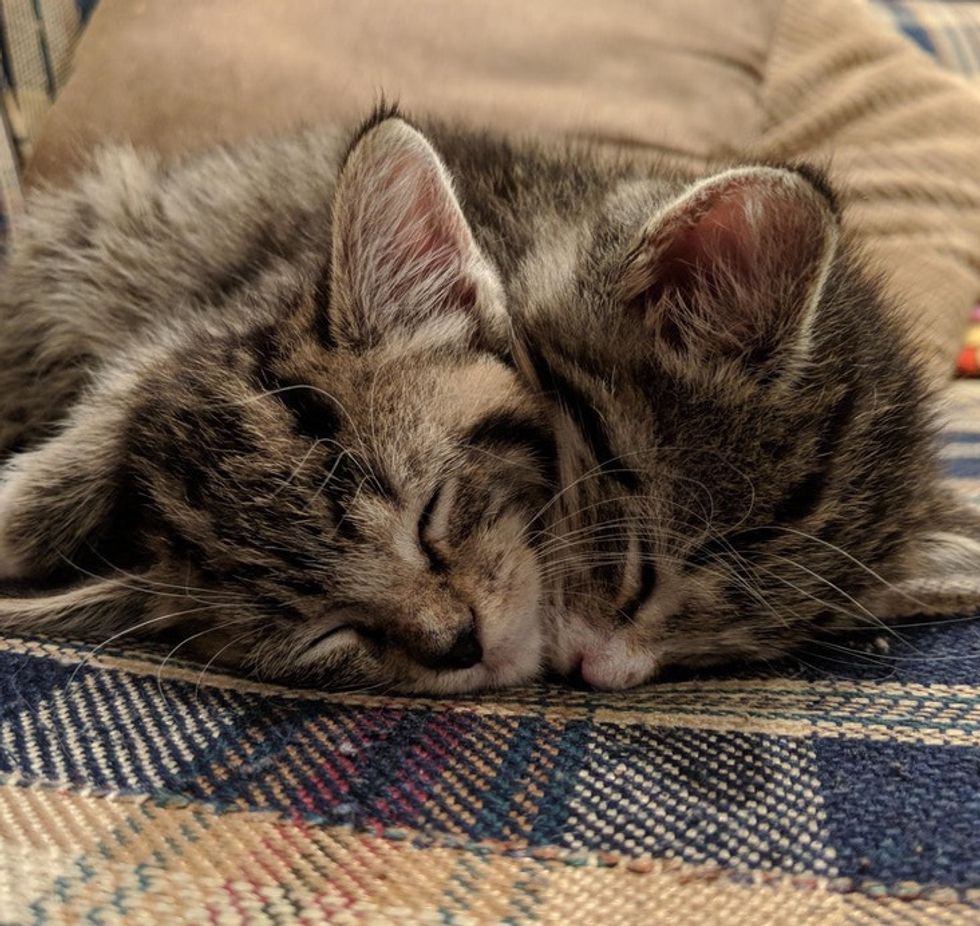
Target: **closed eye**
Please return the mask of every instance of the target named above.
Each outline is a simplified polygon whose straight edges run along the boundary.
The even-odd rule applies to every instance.
[[[419,546],[429,563],[431,570],[436,573],[443,573],[449,568],[445,558],[438,550],[432,540],[432,522],[434,514],[442,495],[443,489],[441,485],[433,493],[423,510],[418,521],[417,536]]]
[[[642,559],[639,571],[639,580],[635,591],[630,597],[618,610],[618,614],[624,622],[632,622],[640,608],[644,605],[656,589],[658,578],[656,566],[647,556],[643,556],[645,551],[641,548]]]
[[[322,643],[344,632],[350,631],[354,631],[353,627],[349,625],[340,625],[322,633],[309,644],[308,649],[313,650]]]

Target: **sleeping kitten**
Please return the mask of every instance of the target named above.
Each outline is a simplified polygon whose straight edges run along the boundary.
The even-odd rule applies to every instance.
[[[552,150],[434,126],[429,138],[382,109],[358,132],[345,155],[319,133],[167,166],[124,152],[109,153],[75,191],[38,197],[8,261],[0,323],[0,447],[13,455],[0,481],[0,566],[7,577],[33,583],[33,593],[0,601],[6,626],[108,635],[165,630],[206,658],[305,683],[454,692],[534,677],[547,650],[552,667],[604,688],[637,684],[668,666],[780,655],[814,636],[904,612],[962,609],[955,577],[980,567],[980,544],[959,533],[957,508],[940,490],[929,398],[901,325],[842,238],[834,198],[819,174],[803,168],[744,167],[692,182],[578,149]],[[554,441],[535,388],[550,396],[562,489],[552,498]],[[513,352],[531,389],[508,366],[507,304],[514,312]],[[948,597],[925,596],[919,577],[947,578]]]
[[[548,235],[524,271],[524,292],[514,297],[524,368],[554,399],[563,493],[552,507],[546,573],[555,597],[550,659],[554,668],[602,689],[630,687],[656,676],[664,667],[777,657],[808,641],[906,614],[976,610],[980,554],[978,518],[960,509],[941,486],[931,399],[903,325],[842,231],[836,198],[819,172],[803,167],[745,166],[682,185],[647,173],[607,173],[603,193],[570,210],[540,208],[536,219]]]
[[[543,409],[504,361],[508,329],[499,274],[467,223],[442,160],[418,130],[381,110],[357,133],[346,152],[329,136],[317,133],[167,165],[127,150],[107,151],[74,190],[38,195],[11,248],[0,293],[0,455],[9,457],[0,477],[0,574],[20,584],[0,600],[0,623],[15,630],[115,636],[164,634],[206,659],[308,684],[451,692],[518,682],[536,675],[542,660],[539,565],[528,538],[531,519],[550,497],[554,450]]]

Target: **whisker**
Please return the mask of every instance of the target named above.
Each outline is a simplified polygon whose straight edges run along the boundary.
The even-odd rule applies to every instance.
[[[65,692],[70,687],[79,671],[83,669],[90,660],[102,649],[121,637],[166,620],[191,614],[195,614],[227,607],[227,605],[221,604],[188,609],[157,616],[141,622],[131,627],[127,627],[113,634],[90,650],[72,672],[65,684]]]
[[[245,634],[241,637],[231,640],[215,652],[211,657],[204,665],[197,678],[194,691],[195,699],[199,696],[200,688],[203,682],[204,677],[213,664],[217,661],[221,654],[235,644],[240,642],[249,635]]]
[[[176,653],[181,648],[188,643],[207,634],[226,629],[239,623],[245,623],[246,619],[239,619],[216,624],[186,637],[177,643],[165,656],[163,660],[158,666],[156,674],[158,692],[163,700],[166,700],[166,696],[163,690],[162,681],[162,673],[167,663]]]
[[[889,664],[898,664],[905,662],[941,663],[967,661],[980,658],[980,650],[965,653],[933,656],[916,651],[917,655],[902,655],[886,653],[866,654]],[[814,640],[813,643],[839,651],[855,655],[860,654],[862,651],[827,640]],[[909,646],[908,641],[899,638],[904,645]]]
[[[116,567],[103,557],[101,557],[108,567],[132,581],[141,583],[134,586],[122,583],[117,580],[113,580],[119,588],[150,595],[168,598],[189,598],[197,600],[194,595],[188,594],[187,586],[151,581],[139,575],[128,573]],[[96,580],[105,581],[106,577],[85,568],[76,563],[72,559],[58,551],[57,556],[72,569],[81,574]],[[219,594],[225,594],[202,588],[192,588],[191,591],[214,598]],[[156,591],[154,585],[163,588],[184,589],[184,593]]]
[[[796,535],[820,544],[844,557],[870,575],[884,586],[897,592],[914,604],[922,606],[927,612],[931,605],[914,597],[893,583],[885,579],[873,569],[840,547],[805,531],[782,525],[768,525],[765,529],[779,530]]]
[[[290,475],[287,479],[280,481],[279,487],[272,493],[271,498],[276,498],[283,490],[289,486],[299,473],[309,458],[324,440],[318,437],[310,446],[299,462],[294,468]]]

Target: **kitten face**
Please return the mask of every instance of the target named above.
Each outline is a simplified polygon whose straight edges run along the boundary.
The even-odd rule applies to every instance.
[[[489,355],[419,350],[326,351],[298,332],[283,345],[280,330],[258,355],[247,344],[224,352],[221,368],[210,368],[216,352],[210,348],[183,360],[180,390],[163,385],[177,378],[162,370],[158,400],[148,397],[134,417],[132,477],[146,492],[143,534],[151,560],[166,565],[167,581],[209,589],[208,601],[233,603],[215,610],[233,625],[195,640],[204,655],[230,643],[223,656],[253,662],[266,674],[315,684],[394,685],[403,690],[454,691],[518,682],[537,673],[541,647],[538,564],[522,534],[547,497],[548,433],[511,371]],[[241,626],[245,614],[256,627]]]
[[[600,688],[623,688],[651,679],[665,667],[776,657],[826,632],[872,624],[893,612],[923,610],[921,598],[901,594],[901,584],[920,571],[936,577],[980,563],[980,544],[956,532],[936,540],[953,507],[940,493],[925,389],[895,322],[839,241],[837,210],[822,181],[807,172],[751,167],[722,174],[687,190],[635,184],[611,195],[602,213],[577,233],[574,254],[551,262],[569,268],[563,283],[552,282],[545,298],[528,291],[520,321],[526,370],[555,399],[563,491],[552,511],[547,572],[554,606],[551,666]]]
[[[335,199],[329,287],[285,274],[271,317],[231,330],[184,330],[125,357],[75,409],[61,433],[8,465],[0,491],[0,564],[7,579],[51,576],[67,560],[103,577],[18,603],[21,623],[33,615],[59,630],[119,633],[142,621],[145,633],[161,631],[206,659],[305,684],[445,692],[516,683],[536,675],[542,660],[539,565],[527,539],[529,524],[550,493],[552,442],[542,410],[497,353],[504,344],[503,301],[495,272],[473,240],[441,162],[423,137],[397,118],[369,127],[355,142],[340,175]]]

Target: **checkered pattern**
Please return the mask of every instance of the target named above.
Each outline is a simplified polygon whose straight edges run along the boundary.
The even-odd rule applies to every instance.
[[[873,639],[855,639],[846,661],[818,649],[773,670],[685,678],[632,692],[604,694],[540,687],[448,700],[294,691],[213,674],[153,651],[95,649],[73,643],[12,639],[0,643],[0,917],[3,923],[144,923],[499,922],[980,923],[980,624],[965,619],[911,627]],[[980,387],[963,382],[950,413],[946,455],[953,482],[980,502]]]
[[[855,641],[846,661],[818,650],[767,672],[693,677],[623,694],[597,694],[539,687],[481,697],[432,700],[292,691],[210,674],[156,652],[20,639],[0,640],[0,924],[131,924],[504,923],[975,924],[980,921],[980,625],[966,618]],[[70,4],[51,0],[2,0],[8,147],[0,153],[0,195],[5,216],[17,209],[15,141],[26,149],[61,71],[51,56],[70,45],[44,39],[52,22],[72,33],[79,21]],[[945,454],[950,475],[966,496],[980,505],[980,385],[963,383],[951,410]],[[969,48],[941,3],[892,3],[882,4],[912,38],[955,67]],[[980,4],[955,4],[967,20]]]

